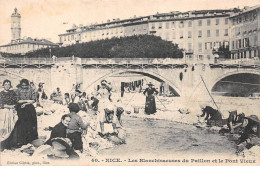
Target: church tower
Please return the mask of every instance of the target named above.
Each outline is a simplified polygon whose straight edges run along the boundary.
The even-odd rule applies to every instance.
[[[11,18],[11,35],[12,39],[10,40],[15,41],[21,38],[21,15],[17,12],[17,8],[15,8],[14,11],[14,13],[12,13]]]

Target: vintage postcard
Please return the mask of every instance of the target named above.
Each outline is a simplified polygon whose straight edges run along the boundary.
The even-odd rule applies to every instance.
[[[144,0],[0,0],[0,81],[1,85],[0,96],[0,165],[5,166],[211,166],[260,166],[260,159],[260,9],[259,0]]]

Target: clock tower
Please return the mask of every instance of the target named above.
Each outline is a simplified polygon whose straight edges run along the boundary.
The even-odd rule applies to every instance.
[[[14,41],[19,40],[21,37],[21,15],[17,12],[17,8],[15,8],[14,11],[14,13],[12,13],[11,18],[11,35],[12,39],[10,40]]]

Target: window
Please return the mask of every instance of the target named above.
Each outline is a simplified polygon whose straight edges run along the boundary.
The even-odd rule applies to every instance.
[[[152,23],[152,25],[151,29],[155,29],[155,23]]]
[[[188,51],[191,52],[192,50],[192,43],[188,43]]]
[[[190,31],[188,31],[188,38],[192,38],[192,32]]]
[[[216,37],[219,37],[219,30],[217,28],[216,33]]]
[[[199,60],[203,60],[203,55],[199,55],[199,59],[198,57]]]
[[[206,42],[205,45],[205,50],[209,50],[212,49],[212,42]]]
[[[214,42],[213,46],[215,46],[212,48],[217,49],[221,46],[221,42]]]
[[[162,27],[162,23],[159,23],[159,27],[157,28],[161,29]]]
[[[183,39],[183,31],[180,31],[180,39]]]
[[[241,40],[242,39],[238,40],[237,41],[237,48],[241,48],[242,45]]]
[[[165,34],[166,38],[165,38],[168,42],[169,38],[169,32],[166,32],[166,36]]]
[[[60,42],[62,42],[62,37],[60,37]],[[23,47],[23,46],[22,45],[22,47]]]
[[[175,30],[172,35],[172,39],[176,39],[176,35]]]
[[[227,26],[228,22],[228,18],[225,18],[225,23]]]
[[[179,28],[183,28],[184,26],[184,22],[182,20],[179,24]]]
[[[254,36],[254,46],[257,46],[257,36]]]
[[[71,40],[74,40],[74,35],[72,35]]]
[[[211,20],[209,18],[207,21],[207,26],[210,26],[211,22]]]
[[[188,27],[192,27],[192,21],[189,21],[188,23]]]
[[[200,41],[198,44],[198,51],[201,52],[202,52],[202,43]]]
[[[199,30],[198,32],[198,36],[199,38],[202,37],[202,30]]]
[[[249,47],[249,38],[244,38],[243,41],[243,47]]]
[[[228,29],[225,29],[225,33],[224,36],[228,36]]]
[[[232,41],[232,49],[235,49],[235,41]]]
[[[198,20],[198,26],[202,26],[202,20]]]
[[[208,37],[212,36],[210,34],[210,30],[207,30],[207,37]]]
[[[166,29],[169,29],[169,22],[166,22]]]
[[[216,25],[219,25],[219,19],[216,19]]]
[[[172,22],[171,27],[174,28],[175,28],[175,22]]]
[[[68,41],[70,41],[70,34],[68,37]]]
[[[28,43],[28,47],[29,49],[29,45]]]
[[[237,19],[237,23],[241,23],[242,21],[242,17],[240,17]]]
[[[210,55],[207,55],[207,59],[210,60]]]
[[[66,41],[66,36],[64,36],[64,41]]]
[[[224,41],[224,43],[223,43],[225,48],[227,48],[229,45],[229,41]]]

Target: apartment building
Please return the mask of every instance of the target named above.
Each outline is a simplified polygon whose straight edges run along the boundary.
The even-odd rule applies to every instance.
[[[221,45],[228,46],[229,44],[229,17],[232,10],[204,10],[202,11],[192,11],[184,13],[177,12],[173,13],[153,15],[149,21],[149,33],[154,35],[159,36],[163,39],[178,44],[180,48],[184,49],[186,56],[191,59],[198,59],[205,60],[206,57],[209,60],[214,58],[213,53],[213,49],[218,49]]]
[[[259,58],[260,56],[260,5],[253,7],[245,7],[244,10],[236,14],[233,14],[230,18],[231,25],[230,28],[231,33],[230,40],[230,44],[231,58],[233,59],[254,58]]]
[[[213,49],[217,50],[220,46],[224,45],[225,47],[229,47],[229,37],[230,33],[229,24],[229,19],[230,15],[238,11],[237,9],[231,9],[229,10],[205,10],[182,12],[175,11],[167,13],[158,13],[154,15],[139,17],[135,17],[123,20],[116,19],[112,21],[108,21],[105,23],[86,26],[75,26],[71,29],[67,30],[66,33],[59,35],[60,39],[60,45],[65,46],[77,43],[81,43],[103,39],[110,39],[114,37],[122,37],[145,34],[159,36],[163,39],[178,44],[180,48],[184,49],[186,57],[190,59],[211,60],[218,55],[213,55]]]

